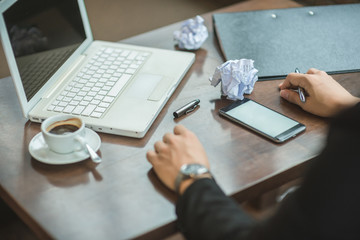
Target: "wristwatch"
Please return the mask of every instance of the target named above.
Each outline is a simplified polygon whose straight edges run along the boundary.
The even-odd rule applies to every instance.
[[[210,173],[208,169],[204,166],[200,164],[184,164],[180,169],[175,181],[175,190],[177,194],[179,194],[180,186],[181,182],[187,179],[191,179],[191,178],[196,180],[197,179],[203,178],[205,174],[209,174]]]

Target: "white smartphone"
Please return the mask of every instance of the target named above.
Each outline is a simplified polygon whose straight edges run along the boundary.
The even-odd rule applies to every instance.
[[[280,143],[285,141],[290,138],[294,137],[306,129],[305,125],[302,124],[284,115],[266,107],[250,99],[244,98],[243,100],[239,100],[219,110],[219,114],[242,125],[270,139],[275,142]]]

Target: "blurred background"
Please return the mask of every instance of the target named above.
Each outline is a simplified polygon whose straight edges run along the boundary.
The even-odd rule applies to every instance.
[[[244,0],[100,0],[84,0],[87,10],[94,38],[98,40],[118,41],[129,37],[180,21],[236,3],[246,1]],[[360,0],[294,0],[302,5],[320,5],[346,3],[360,2]],[[0,79],[10,75],[1,44],[0,49]],[[267,1],[265,0],[255,0],[258,1]]]
[[[88,15],[94,38],[98,40],[118,41],[125,38],[129,37],[180,21],[223,7],[242,1],[236,0],[150,0],[84,0],[87,9]],[[1,44],[0,49],[0,79],[10,75],[4,53]]]

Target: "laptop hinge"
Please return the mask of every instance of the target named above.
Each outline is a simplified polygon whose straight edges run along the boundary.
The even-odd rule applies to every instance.
[[[47,93],[43,96],[43,99],[49,98],[59,87],[62,83],[64,79],[68,78],[75,70],[77,70],[79,65],[83,63],[86,58],[86,55],[80,55],[75,64],[63,75],[59,78],[52,88],[52,90]]]
[[[4,12],[14,4],[17,0],[13,0],[3,1],[0,0],[0,12],[2,13]]]

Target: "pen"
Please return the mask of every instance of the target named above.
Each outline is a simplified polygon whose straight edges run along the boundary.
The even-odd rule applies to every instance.
[[[198,99],[196,99],[192,101],[175,111],[173,114],[175,118],[179,118],[181,116],[185,114],[187,114],[193,111],[197,107],[200,102],[200,100]]]
[[[298,87],[298,92],[301,102],[305,103],[306,101],[305,95],[304,93],[304,89],[300,87]],[[295,70],[295,73],[300,73],[299,69],[297,67]]]

